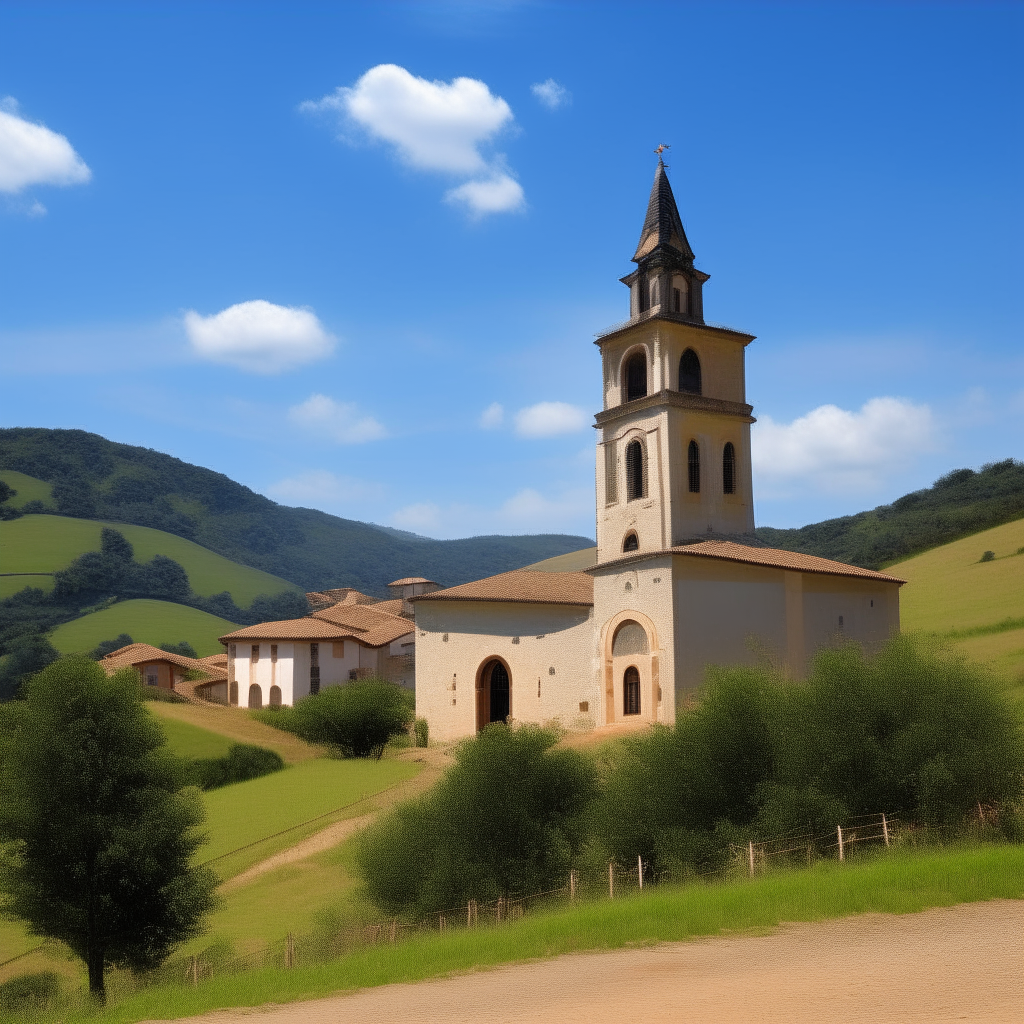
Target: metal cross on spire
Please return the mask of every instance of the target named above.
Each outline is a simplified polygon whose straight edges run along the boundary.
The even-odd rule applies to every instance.
[[[659,163],[667,168],[663,161],[663,152],[672,147],[668,144],[661,143],[653,152],[659,156]]]

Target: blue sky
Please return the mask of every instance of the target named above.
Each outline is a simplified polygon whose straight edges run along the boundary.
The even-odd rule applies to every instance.
[[[629,315],[624,276],[641,226],[659,143],[669,143],[670,176],[698,266],[713,277],[704,290],[706,318],[759,336],[748,349],[747,398],[754,406],[756,522],[789,527],[878,505],[957,467],[1024,455],[1024,348],[1021,343],[1023,8],[1020,4],[437,3],[291,4],[2,4],[0,8],[0,423],[86,429],[218,470],[277,500],[442,537],[487,533],[594,532],[592,413],[600,407],[600,368],[593,334]]]

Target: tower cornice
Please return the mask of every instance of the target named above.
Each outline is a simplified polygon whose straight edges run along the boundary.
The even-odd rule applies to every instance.
[[[727,336],[746,345],[755,340],[756,336],[722,325],[714,325],[679,314],[655,309],[643,313],[629,320],[612,326],[597,335],[594,344],[600,347],[610,340],[617,339],[633,329],[658,321],[679,325],[701,332],[707,332],[720,337]]]
[[[666,406],[738,418],[749,425],[757,421],[752,415],[753,407],[746,404],[668,389],[664,389],[653,394],[618,405],[595,414],[595,427],[599,428],[635,413]]]

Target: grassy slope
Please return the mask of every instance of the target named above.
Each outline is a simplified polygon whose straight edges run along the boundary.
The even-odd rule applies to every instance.
[[[121,532],[134,547],[136,561],[147,562],[159,553],[178,561],[187,572],[193,590],[204,597],[227,590],[240,607],[247,607],[258,593],[273,594],[300,588],[276,576],[234,562],[184,538],[152,528],[49,515],[31,515],[0,524],[0,560],[6,572],[51,572],[63,568],[82,553],[100,550],[100,536],[103,526],[111,526]],[[2,596],[26,585],[28,581],[7,578]],[[50,589],[53,582],[44,576],[31,580],[32,585]]]
[[[188,640],[201,658],[224,650],[216,638],[237,628],[235,624],[211,614],[179,604],[151,599],[134,599],[117,603],[110,607],[81,617],[57,627],[49,637],[51,643],[62,653],[87,652],[103,640],[112,639],[122,633],[128,633],[135,641],[158,645]]]
[[[21,508],[30,501],[37,500],[49,506],[52,501],[52,485],[36,478],[13,470],[2,470],[0,474],[0,479],[17,491],[16,496],[8,500],[8,505],[15,508]]]
[[[530,915],[516,923],[467,932],[427,933],[396,944],[369,947],[322,966],[264,970],[217,978],[193,988],[177,986],[143,992],[101,1012],[104,1022],[128,1024],[145,1019],[166,1019],[225,1007],[254,1006],[312,998],[354,989],[444,976],[452,973],[586,950],[604,950],[682,940],[744,930],[772,928],[783,922],[814,921],[868,912],[909,913],[932,907],[996,898],[1024,899],[1024,847],[1004,846],[935,850],[868,858],[842,865],[827,861],[809,870],[784,871],[750,880],[721,884],[659,887],[641,895],[611,901],[603,899]],[[95,1014],[84,1010],[81,1015],[62,1015],[63,1020],[97,1020]]]
[[[891,566],[886,571],[909,581],[901,592],[901,624],[903,629],[940,633],[995,625],[1008,618],[1024,618],[1024,555],[1015,554],[1024,544],[1024,523],[1022,519],[964,538]],[[1002,677],[1016,680],[1024,671],[1024,628],[957,640],[958,646],[973,658],[988,664]],[[979,559],[985,550],[992,550],[996,556],[995,561],[981,563]]]
[[[221,757],[228,753],[233,741],[222,734],[208,730],[181,719],[161,718],[160,720],[169,748],[180,757],[192,759]]]

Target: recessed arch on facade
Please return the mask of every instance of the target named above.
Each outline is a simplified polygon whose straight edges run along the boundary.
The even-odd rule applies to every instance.
[[[604,704],[603,715],[605,724],[610,724],[623,716],[624,698],[623,686],[625,669],[631,666],[637,670],[640,681],[640,715],[653,721],[657,719],[660,695],[660,643],[656,626],[648,616],[634,609],[626,609],[615,614],[602,627],[600,646],[602,657],[602,681],[604,692]]]
[[[723,479],[723,493],[729,495],[734,494],[736,489],[736,461],[735,448],[732,442],[726,442],[723,449],[722,477]]]
[[[623,553],[633,552],[639,550],[639,543],[636,531],[630,529],[625,536],[623,541],[622,548]]]
[[[477,732],[492,723],[509,721],[512,713],[512,674],[508,664],[502,657],[494,656],[484,660],[478,669],[476,683],[476,722]]]
[[[639,437],[635,437],[627,443],[625,451],[626,477],[626,492],[627,501],[641,499],[647,496],[647,461],[645,445]]]
[[[623,401],[627,402],[646,397],[648,393],[648,358],[646,348],[641,346],[628,351],[625,355],[622,363],[621,376],[621,382]]]
[[[700,361],[696,352],[691,348],[687,348],[683,353],[680,360],[678,378],[679,391],[699,395],[702,395],[702,374]]]
[[[249,685],[248,700],[248,707],[251,709],[258,709],[262,707],[262,691],[258,684],[253,683]]]
[[[690,493],[699,493],[701,488],[700,469],[700,451],[696,440],[691,440],[688,445],[687,462],[688,484],[688,489]]]

